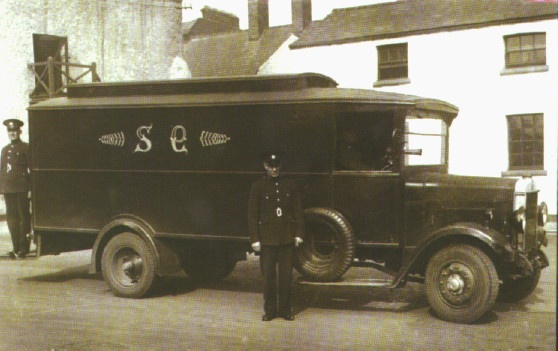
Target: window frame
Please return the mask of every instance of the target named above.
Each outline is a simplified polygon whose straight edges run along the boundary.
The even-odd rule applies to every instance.
[[[507,135],[508,151],[508,171],[503,172],[503,176],[519,176],[546,175],[544,168],[544,113],[525,113],[523,114],[514,114],[506,116],[508,136]],[[527,135],[531,132],[531,136]]]
[[[546,32],[529,32],[525,33],[517,33],[503,36],[504,42],[504,68],[501,73],[502,75],[524,73],[543,72],[548,71],[547,60],[547,51]],[[511,56],[517,56],[518,63],[513,63]],[[518,42],[514,45],[511,43],[514,39]],[[542,40],[537,40],[537,36],[542,36]]]
[[[408,43],[406,41],[405,43],[401,43],[381,45],[377,46],[377,80],[374,84],[374,87],[394,85],[410,84],[409,73]],[[385,71],[392,69],[403,70],[405,74],[400,76],[394,76],[386,75]],[[383,59],[387,55],[388,59]],[[404,59],[400,57],[405,56]],[[395,55],[396,59],[393,58]]]

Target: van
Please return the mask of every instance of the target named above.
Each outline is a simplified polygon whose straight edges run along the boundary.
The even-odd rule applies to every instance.
[[[30,141],[32,156],[33,231],[37,238],[39,256],[92,248],[90,273],[101,273],[117,296],[139,298],[152,291],[160,277],[184,270],[191,278],[207,280],[225,278],[251,251],[248,233],[248,198],[251,184],[264,175],[260,155],[270,151],[282,154],[284,175],[295,179],[301,191],[305,215],[306,240],[297,250],[295,267],[310,282],[338,282],[351,266],[367,262],[394,275],[388,287],[401,287],[411,278],[425,283],[428,300],[438,318],[469,324],[490,310],[497,298],[515,302],[529,295],[537,286],[541,269],[549,265],[541,246],[546,245],[546,205],[538,200],[538,189],[528,174],[520,180],[448,175],[449,128],[459,112],[455,106],[440,100],[377,91],[339,88],[333,79],[319,74],[306,74],[136,82],[70,84],[67,96],[44,101],[29,107]]]

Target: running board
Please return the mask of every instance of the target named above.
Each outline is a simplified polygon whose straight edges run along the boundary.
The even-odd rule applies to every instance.
[[[322,282],[312,281],[306,280],[302,278],[298,278],[294,283],[303,286],[320,286],[343,287],[368,287],[389,288],[393,288],[393,281],[389,280],[379,279],[349,279],[331,282]]]

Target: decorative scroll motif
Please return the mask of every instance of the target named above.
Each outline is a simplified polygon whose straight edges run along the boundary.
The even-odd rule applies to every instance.
[[[223,144],[227,143],[230,139],[227,135],[210,132],[206,131],[202,131],[201,135],[200,136],[200,141],[203,147],[216,145]]]
[[[98,139],[101,143],[113,146],[124,147],[125,145],[125,136],[123,132],[116,132],[118,133],[107,134],[102,136]]]

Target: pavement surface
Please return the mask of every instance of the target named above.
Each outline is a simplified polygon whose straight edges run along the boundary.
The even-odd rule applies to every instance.
[[[355,351],[392,350],[556,350],[556,235],[550,235],[547,251],[551,265],[542,272],[540,283],[534,293],[522,302],[511,304],[497,303],[493,310],[476,323],[469,325],[453,324],[435,318],[427,303],[423,285],[412,283],[401,289],[347,287],[343,289],[294,285],[296,321],[292,322],[281,320],[261,322],[262,286],[258,258],[253,256],[238,265],[231,275],[222,281],[198,285],[182,273],[166,278],[152,297],[136,300],[115,297],[101,277],[87,274],[91,250],[22,260],[0,259],[0,350],[98,351],[115,350],[347,350]],[[350,280],[387,278],[381,273],[365,268],[351,268],[345,276]],[[5,223],[0,222],[0,253],[12,248]]]

